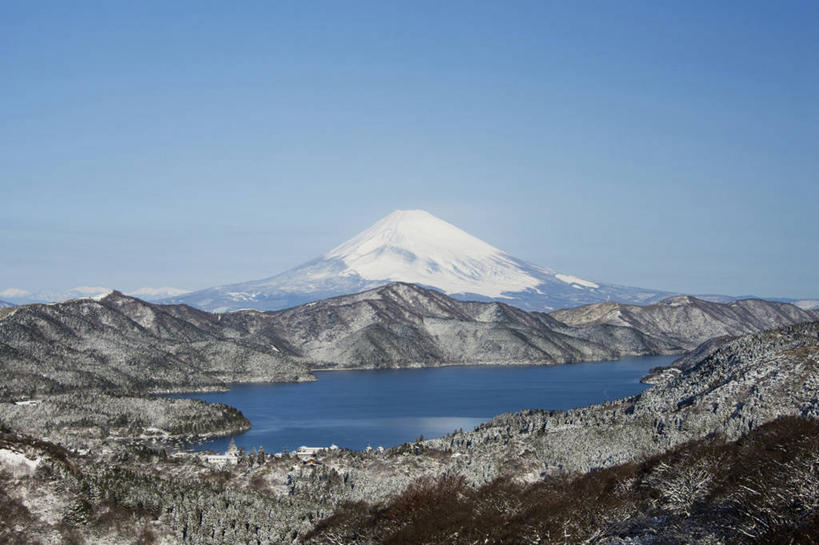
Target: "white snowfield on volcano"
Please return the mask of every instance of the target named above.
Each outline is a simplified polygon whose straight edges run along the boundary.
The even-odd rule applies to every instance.
[[[665,292],[599,283],[568,274],[563,274],[520,260],[423,210],[398,210],[383,218],[364,231],[318,258],[278,275],[259,280],[206,289],[172,298],[165,302],[184,303],[211,311],[221,312],[242,309],[275,310],[334,296],[355,293],[393,282],[406,282],[437,289],[460,299],[499,300],[530,310],[545,311],[603,301],[616,301],[641,304],[656,301],[671,294]]]
[[[340,275],[357,275],[365,279],[416,283],[435,287],[447,293],[473,293],[492,298],[502,298],[504,292],[517,292],[536,287],[542,281],[523,270],[513,257],[423,210],[395,211],[353,238],[325,254],[325,259],[340,259],[347,267]]]

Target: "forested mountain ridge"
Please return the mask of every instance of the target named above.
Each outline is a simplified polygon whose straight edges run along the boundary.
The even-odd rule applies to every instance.
[[[798,307],[792,304],[758,299],[742,299],[725,303],[715,303],[689,296],[675,296],[653,304],[642,306],[613,303],[600,303],[552,312],[549,316],[575,327],[587,327],[593,325],[617,325],[634,328],[648,335],[666,339],[690,351],[710,339],[723,336],[740,336],[772,328],[819,319],[816,313]]]
[[[239,456],[235,466],[214,467],[191,455],[168,456],[165,451],[131,447],[84,454],[0,428],[0,506],[0,536],[7,542],[82,542],[132,543],[136,534],[142,541],[158,543],[224,544],[241,542],[374,544],[384,542],[469,543],[599,543],[607,545],[690,542],[692,534],[708,543],[772,543],[777,536],[803,539],[818,527],[819,492],[816,454],[819,381],[819,323],[805,323],[738,338],[700,356],[683,371],[676,367],[663,372],[655,386],[632,398],[566,411],[526,411],[501,415],[471,431],[457,431],[442,438],[405,444],[382,452],[322,451],[311,464],[293,455],[271,456],[258,452]],[[149,411],[144,418],[161,419],[161,415]]]
[[[0,317],[0,365],[5,379],[0,386],[0,399],[27,397],[79,390],[99,390],[121,392],[152,392],[226,388],[227,383],[240,381],[289,382],[314,379],[305,366],[267,346],[252,345],[202,326],[215,317],[189,308],[170,308],[150,304],[115,292],[100,300],[80,299],[54,304],[32,304],[5,309]]]
[[[356,294],[336,297],[274,312],[241,311],[222,315],[222,323],[246,334],[244,339],[260,343],[276,341],[313,367],[385,367],[463,363],[519,364],[524,363],[550,364],[613,359],[629,356],[682,353],[715,336],[744,334],[816,319],[812,314],[789,304],[752,300],[726,304],[712,303],[689,297],[675,297],[656,305],[627,307],[636,318],[629,320],[582,320],[566,311],[549,314],[525,311],[500,302],[466,302],[454,299],[438,291],[404,283],[395,283]],[[590,307],[579,307],[577,315],[584,315]]]
[[[6,379],[0,387],[0,400],[82,390],[136,393],[221,389],[231,382],[293,382],[314,379],[309,370],[331,367],[364,368],[476,364],[553,364],[614,359],[631,356],[681,353],[714,336],[736,335],[814,319],[813,314],[788,304],[754,300],[718,304],[682,296],[645,307],[603,304],[550,314],[529,312],[499,302],[464,302],[413,284],[395,283],[357,294],[341,296],[275,312],[241,311],[216,315],[184,305],[156,305],[114,292],[99,300],[82,299],[47,305],[35,304],[0,310],[0,367]]]

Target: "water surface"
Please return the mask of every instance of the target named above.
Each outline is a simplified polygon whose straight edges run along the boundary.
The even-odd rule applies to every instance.
[[[262,446],[270,453],[303,446],[337,446],[355,449],[380,446],[391,447],[423,436],[429,438],[443,435],[458,428],[469,429],[501,413],[531,408],[546,409],[568,409],[620,398],[640,392],[647,387],[638,381],[651,367],[670,364],[676,356],[658,356],[594,363],[531,367],[472,366],[391,370],[316,371],[317,382],[295,384],[233,385],[228,392],[175,395],[228,404],[239,409],[253,423],[250,431],[234,437],[236,444],[248,450]],[[197,445],[199,449],[225,450],[230,438],[216,438]]]

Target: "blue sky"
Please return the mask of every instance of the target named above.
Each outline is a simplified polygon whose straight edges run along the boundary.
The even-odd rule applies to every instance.
[[[128,290],[149,286],[203,287],[270,276],[323,253],[395,209],[422,208],[525,260],[595,280],[685,292],[819,298],[819,2],[453,2],[5,2],[0,10],[0,287],[33,291],[94,284]]]

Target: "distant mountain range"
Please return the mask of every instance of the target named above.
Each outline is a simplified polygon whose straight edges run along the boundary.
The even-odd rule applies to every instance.
[[[600,302],[615,302],[643,305],[657,302],[678,293],[592,281],[525,262],[422,210],[394,211],[364,231],[321,256],[295,268],[272,277],[200,290],[159,300],[164,303],[182,303],[213,312],[223,312],[243,309],[278,310],[332,297],[360,292],[394,282],[405,282],[439,290],[456,299],[468,301],[499,301],[530,311],[549,311]],[[741,298],[722,295],[708,295],[699,297],[708,301],[724,303]],[[798,304],[803,309],[819,308],[819,300],[803,300]],[[793,299],[775,299],[792,303]]]
[[[514,257],[422,210],[394,211],[364,231],[323,255],[300,266],[269,278],[192,291],[170,287],[151,288],[147,287],[125,292],[147,301],[169,304],[186,304],[212,313],[246,309],[279,310],[336,296],[357,293],[394,282],[406,282],[438,290],[459,300],[504,302],[526,310],[543,312],[601,302],[616,302],[641,305],[653,303],[679,293],[619,285],[589,280],[535,265]],[[100,286],[80,286],[63,291],[45,290],[34,292],[12,288],[0,291],[0,295],[16,304],[47,303],[82,298],[101,298],[114,290]],[[819,299],[767,298],[774,301],[792,303],[806,310],[819,308]],[[699,299],[720,303],[755,297],[718,295],[696,295]]]
[[[2,292],[2,296],[13,301],[8,306],[38,303],[62,302],[74,299],[91,298],[100,298],[116,290],[101,286],[78,286],[73,288],[62,290],[41,290],[33,292],[19,289],[7,289]],[[127,294],[149,301],[157,301],[171,297],[175,297],[190,293],[190,291],[171,287],[164,287],[156,288],[145,287],[131,291],[127,291]]]
[[[0,300],[0,308],[6,308],[14,306],[14,304],[4,301]]]
[[[809,310],[819,310],[819,300],[813,299],[807,299],[805,300],[798,300],[788,301],[802,309]]]
[[[591,281],[531,264],[509,255],[423,210],[393,212],[353,238],[308,263],[273,277],[201,290],[162,301],[168,303],[182,303],[206,310],[220,312],[242,309],[276,310],[335,296],[359,292],[393,282],[406,282],[437,289],[455,298],[463,300],[502,301],[527,310],[545,311],[604,301],[644,304],[658,301],[673,293]]]
[[[184,305],[156,305],[115,292],[102,298],[19,306],[0,310],[0,400],[82,390],[136,393],[223,388],[229,382],[288,382],[312,380],[311,369],[428,366],[460,364],[554,364],[684,352],[713,337],[733,336],[780,326],[819,319],[818,315],[789,304],[754,300],[720,304],[679,296],[645,307],[604,303],[549,314],[525,311],[500,302],[461,302],[438,291],[404,283],[395,283],[352,295],[342,296],[276,312],[241,311],[215,315]]]

